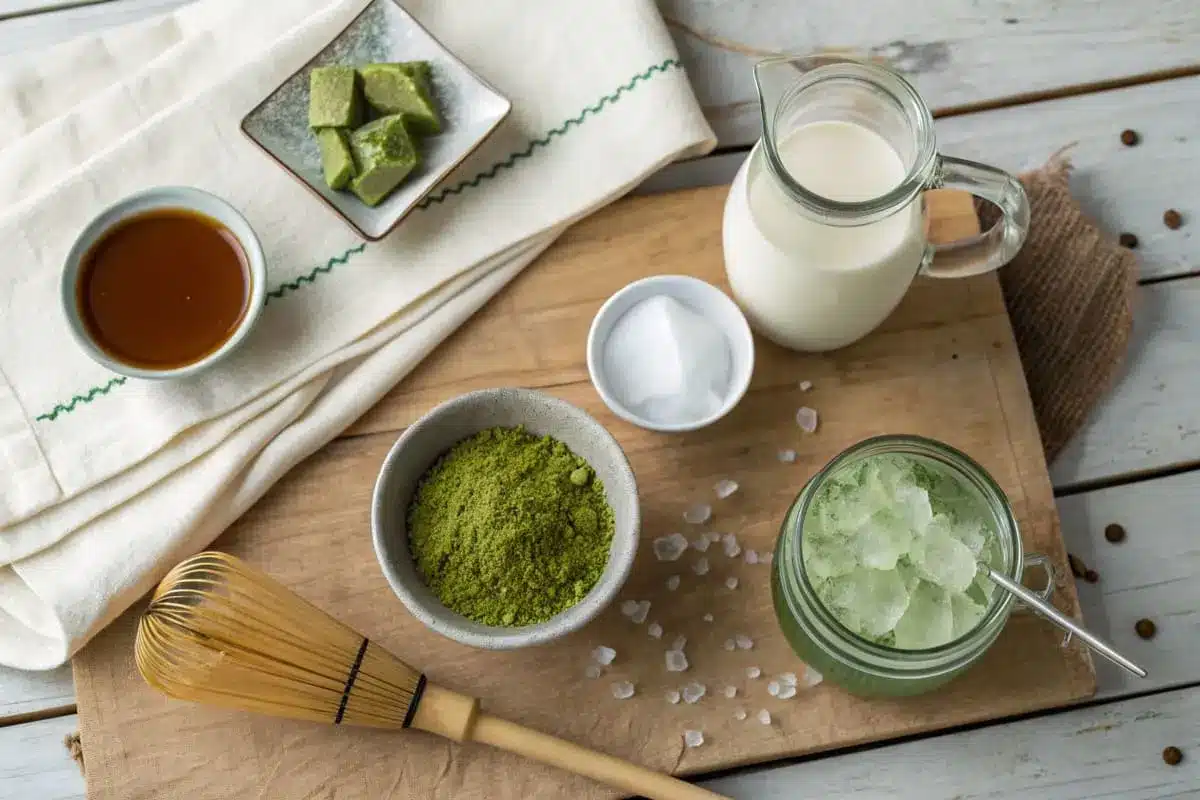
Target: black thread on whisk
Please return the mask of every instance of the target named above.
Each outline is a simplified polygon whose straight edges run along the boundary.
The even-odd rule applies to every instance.
[[[404,728],[410,727],[423,693],[426,683],[426,676],[422,673],[419,677],[403,723]]]
[[[335,725],[341,723],[350,697],[351,692],[369,644],[369,640],[365,636],[358,652],[355,660],[348,675],[334,723]]]

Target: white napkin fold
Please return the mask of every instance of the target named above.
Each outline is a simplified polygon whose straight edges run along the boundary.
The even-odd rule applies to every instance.
[[[404,3],[423,25],[513,102],[510,118],[444,185],[463,188],[413,215],[384,242],[364,243],[240,133],[239,121],[250,109],[336,35],[366,4],[365,0],[208,0],[170,15],[67,45],[0,79],[0,99],[21,112],[0,127],[18,138],[0,152],[0,239],[8,244],[0,272],[0,563],[0,663],[37,670],[58,665],[147,590],[176,560],[207,545],[288,470],[357,418],[574,221],[624,193],[653,171],[677,158],[706,152],[714,143],[653,1],[597,3],[586,0],[469,0]],[[249,341],[230,361],[196,378],[174,382],[124,380],[92,363],[71,341],[57,299],[59,271],[75,233],[101,208],[140,188],[166,184],[196,185],[230,200],[252,222],[266,250],[273,296]]]

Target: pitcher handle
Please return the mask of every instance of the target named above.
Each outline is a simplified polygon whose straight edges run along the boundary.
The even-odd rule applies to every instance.
[[[974,276],[991,271],[1005,264],[1015,256],[1026,239],[1030,220],[1030,208],[1024,188],[1015,177],[997,168],[955,157],[939,155],[934,177],[928,187],[964,190],[999,207],[1002,216],[989,230],[973,237],[933,246],[933,256],[921,268],[921,274],[938,278],[954,278]]]

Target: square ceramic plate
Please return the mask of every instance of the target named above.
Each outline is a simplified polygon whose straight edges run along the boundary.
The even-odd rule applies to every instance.
[[[331,208],[358,233],[369,240],[377,240],[390,233],[421,200],[492,133],[510,112],[511,104],[444,47],[394,0],[373,0],[346,29],[258,105],[241,122],[242,131],[280,165]],[[348,191],[332,191],[324,182],[317,142],[308,127],[309,78],[312,67],[332,64],[353,65],[426,59],[431,63],[433,93],[443,121],[443,133],[420,141],[421,163],[389,197],[376,207],[369,207]]]

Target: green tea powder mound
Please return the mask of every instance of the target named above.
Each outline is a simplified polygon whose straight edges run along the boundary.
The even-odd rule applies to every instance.
[[[520,626],[540,623],[583,600],[605,570],[615,522],[600,482],[587,462],[573,454],[564,444],[548,436],[537,438],[521,428],[492,428],[456,444],[424,476],[406,516],[411,551],[419,572],[445,606],[476,622],[496,626]]]

